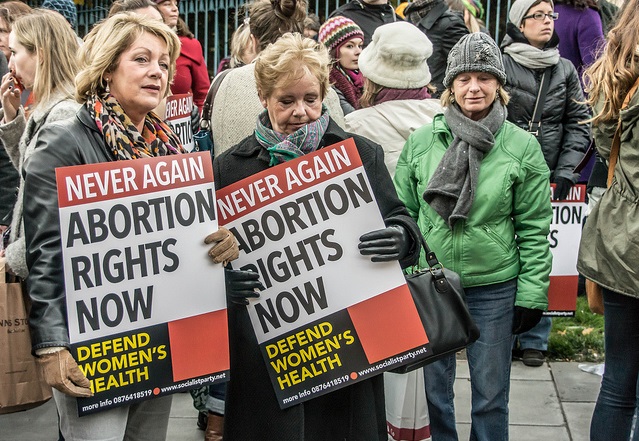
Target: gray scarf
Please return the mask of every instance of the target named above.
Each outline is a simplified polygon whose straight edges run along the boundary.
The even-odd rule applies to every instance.
[[[464,115],[455,102],[447,108],[444,115],[454,138],[430,180],[423,196],[424,200],[447,222],[451,231],[457,219],[466,219],[473,203],[477,186],[480,164],[483,158],[493,147],[495,140],[494,135],[504,124],[507,114],[507,109],[500,101],[496,100],[487,116],[479,121],[473,121]]]
[[[440,0],[413,0],[409,5],[404,12],[407,19],[412,23],[416,25],[433,9]]]
[[[559,62],[560,55],[557,48],[547,48],[543,50],[537,48],[529,44],[516,42],[513,42],[503,48],[505,54],[509,54],[513,59],[517,63],[531,69],[543,69],[555,65]]]

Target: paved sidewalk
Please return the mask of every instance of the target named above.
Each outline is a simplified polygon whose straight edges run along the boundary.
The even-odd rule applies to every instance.
[[[525,367],[521,362],[514,362],[511,379],[510,410],[510,441],[544,440],[553,441],[587,441],[591,416],[599,389],[600,377],[580,370],[577,363],[567,362],[550,362],[538,368]],[[25,412],[0,416],[0,441],[57,441],[57,423],[55,405],[51,401],[38,408]],[[167,440],[172,441],[203,441],[203,432],[196,428],[196,412],[191,403],[190,394],[178,393],[174,397]],[[460,440],[468,440],[470,425],[470,386],[467,363],[459,359],[455,386],[456,394],[456,411]]]

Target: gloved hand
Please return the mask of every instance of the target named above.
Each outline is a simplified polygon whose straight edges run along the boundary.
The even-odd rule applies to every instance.
[[[224,227],[220,227],[216,232],[208,235],[205,239],[205,243],[208,244],[215,242],[217,243],[210,249],[208,253],[215,263],[221,263],[225,266],[231,261],[237,259],[239,252],[237,241],[232,233]]]
[[[65,348],[57,352],[44,354],[36,357],[36,358],[42,377],[47,384],[65,394],[74,397],[91,397],[93,394],[90,388],[90,383],[80,369],[69,351]]]
[[[526,308],[518,306],[515,306],[513,322],[513,334],[520,334],[528,331],[536,326],[542,318],[543,310]]]
[[[570,189],[573,185],[573,182],[569,179],[561,177],[555,178],[555,189],[553,195],[553,200],[564,200],[568,195]]]
[[[229,301],[238,305],[248,305],[248,298],[259,298],[260,294],[256,289],[261,290],[265,289],[263,285],[259,280],[259,273],[252,271],[235,270],[226,268],[225,273],[226,290],[228,301]]]
[[[393,225],[383,229],[370,232],[363,235],[359,238],[360,242],[358,246],[361,255],[371,255],[371,262],[382,262],[396,260],[400,260],[409,254],[411,245],[411,241],[408,233],[404,227],[400,225]]]

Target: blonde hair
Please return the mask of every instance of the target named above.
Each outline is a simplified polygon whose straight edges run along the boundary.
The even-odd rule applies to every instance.
[[[37,9],[13,22],[12,28],[16,41],[22,45],[29,52],[37,56],[34,78],[34,82],[32,90],[38,105],[48,102],[53,94],[60,92],[70,98],[74,95],[74,78],[78,70],[77,55],[79,45],[75,34],[64,17],[57,13],[47,10]]]
[[[373,106],[376,98],[379,93],[384,89],[384,87],[365,77],[364,78],[364,82],[363,91],[362,95],[360,99],[360,104],[362,108],[369,107]]]
[[[265,49],[268,44],[273,43],[286,32],[294,32],[303,33],[307,4],[305,0],[258,0],[249,7],[250,27],[251,34],[255,37],[258,43],[257,51],[258,53]]]
[[[594,124],[607,121],[616,120],[625,97],[639,75],[639,54],[637,50],[639,43],[639,0],[627,0],[618,14],[616,25],[608,32],[607,43],[601,54],[593,64],[585,70],[583,77],[588,97],[586,102],[595,108],[594,104],[599,102],[603,104],[600,110],[588,121]]]
[[[449,87],[442,92],[440,99],[442,107],[446,107],[454,102],[454,92]],[[497,99],[499,99],[504,106],[507,106],[510,100],[510,96],[503,86],[499,85],[497,91]]]
[[[75,79],[76,89],[76,100],[81,103],[86,102],[89,96],[101,93],[105,90],[104,74],[112,72],[117,68],[117,64],[122,53],[128,49],[142,34],[148,33],[159,38],[166,44],[170,60],[168,72],[168,81],[164,96],[168,95],[176,68],[175,64],[180,52],[180,43],[176,34],[167,25],[156,20],[134,13],[126,12],[113,15],[97,24],[85,38],[85,42],[80,51],[80,71]]]
[[[232,36],[230,45],[231,55],[230,63],[231,67],[236,67],[248,64],[243,60],[249,48],[252,43],[249,22],[245,20],[235,31]]]
[[[329,79],[329,72],[330,58],[327,50],[324,46],[311,39],[302,37],[300,34],[286,33],[274,43],[270,44],[257,58],[255,66],[255,75],[257,88],[261,97],[266,98],[270,97],[273,91],[277,87],[285,86],[300,78],[305,73],[309,73],[318,80],[320,87],[320,97],[323,101],[330,86]]]

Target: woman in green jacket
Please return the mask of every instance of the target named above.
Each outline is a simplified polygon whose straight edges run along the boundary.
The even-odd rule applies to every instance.
[[[467,349],[472,389],[471,440],[508,440],[508,402],[512,335],[533,328],[546,308],[551,258],[547,237],[551,218],[549,171],[538,143],[533,136],[506,121],[508,95],[504,92],[505,74],[499,48],[487,34],[473,33],[462,38],[449,54],[442,103],[446,108],[445,113],[436,116],[433,123],[415,131],[408,140],[398,161],[395,182],[398,194],[419,226],[426,240],[443,265],[459,273],[466,292],[469,309],[481,332],[481,338]],[[433,441],[456,440],[453,384],[455,376],[455,355],[425,366],[424,371]],[[420,263],[426,265],[423,254]]]

